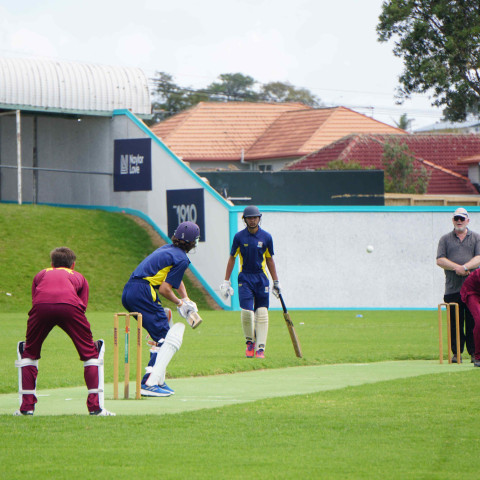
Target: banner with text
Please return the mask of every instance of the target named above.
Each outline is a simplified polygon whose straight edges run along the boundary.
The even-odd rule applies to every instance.
[[[191,221],[197,224],[200,229],[200,241],[205,241],[205,227],[204,204],[204,189],[186,189],[184,190],[167,190],[166,194],[167,206],[168,236],[171,238],[179,224],[186,221]]]
[[[151,162],[151,138],[141,138],[139,139],[123,139],[114,141],[114,191],[148,191],[152,190]]]

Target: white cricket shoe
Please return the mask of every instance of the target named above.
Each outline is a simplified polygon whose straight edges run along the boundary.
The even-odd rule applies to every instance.
[[[34,415],[34,411],[33,410],[27,411],[16,410],[13,414],[15,416],[32,416]]]
[[[99,410],[90,412],[90,415],[95,416],[116,416],[116,414],[105,409],[103,409]]]

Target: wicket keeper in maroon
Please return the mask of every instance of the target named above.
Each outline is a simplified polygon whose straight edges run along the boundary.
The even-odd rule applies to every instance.
[[[19,369],[19,390],[22,397],[20,409],[14,415],[33,415],[36,402],[36,382],[38,371],[38,361],[41,357],[41,349],[44,341],[54,326],[59,326],[72,340],[84,365],[84,378],[88,389],[87,408],[91,415],[107,416],[114,415],[103,408],[103,364],[104,344],[103,340],[93,341],[90,324],[85,315],[88,302],[89,288],[87,280],[79,273],[74,270],[76,257],[74,252],[66,247],[58,247],[51,252],[51,267],[40,271],[33,279],[32,288],[32,305],[27,323],[26,340],[18,343],[17,351],[18,357],[16,365]]]
[[[475,367],[480,367],[480,269],[476,269],[468,275],[463,284],[461,290],[461,299],[467,306],[474,319],[475,324],[473,331],[474,343],[475,347],[474,364]]]

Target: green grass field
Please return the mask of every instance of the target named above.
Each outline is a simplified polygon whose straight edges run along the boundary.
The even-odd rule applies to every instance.
[[[0,478],[7,480],[32,476],[37,479],[130,479],[151,476],[172,479],[238,479],[250,476],[259,478],[346,479],[449,479],[476,474],[479,464],[475,448],[480,422],[476,409],[480,371],[469,364],[438,366],[438,331],[436,311],[291,311],[305,357],[296,359],[280,310],[271,311],[267,359],[245,359],[239,313],[208,310],[206,301],[202,303],[204,323],[195,331],[187,328],[181,350],[173,357],[167,376],[176,387],[175,401],[182,402],[182,390],[203,376],[214,379],[218,394],[223,380],[234,385],[239,372],[256,371],[244,389],[262,393],[267,398],[165,415],[161,404],[170,399],[113,400],[107,394],[106,407],[114,411],[117,404],[135,413],[106,418],[89,417],[84,406],[76,415],[39,415],[32,417],[1,416]],[[127,216],[102,212],[0,204],[0,228],[4,234],[0,242],[0,326],[0,402],[17,391],[16,342],[24,337],[32,278],[48,261],[48,251],[64,243],[75,250],[79,258],[76,268],[91,280],[92,298],[87,314],[95,336],[106,339],[106,383],[112,382],[112,313],[120,309],[119,298],[125,279],[141,258],[152,249],[148,236]],[[57,328],[46,340],[40,362],[37,390],[83,387],[83,367],[69,338]],[[324,382],[340,382],[337,371],[356,380],[349,386],[295,395],[295,367],[331,365]],[[358,364],[376,364],[388,372],[389,361],[435,365],[435,373],[381,380],[358,377]],[[267,397],[273,380],[278,391],[284,380],[287,396]],[[152,414],[151,401],[158,402],[158,414]],[[39,396],[39,404],[47,404],[50,398]]]

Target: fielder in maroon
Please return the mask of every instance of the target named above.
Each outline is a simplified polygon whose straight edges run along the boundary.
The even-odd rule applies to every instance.
[[[58,247],[50,253],[52,267],[41,271],[34,277],[32,285],[32,308],[29,312],[25,342],[19,342],[17,348],[18,360],[15,365],[19,368],[19,391],[21,395],[21,407],[14,415],[33,415],[36,402],[36,381],[38,370],[38,361],[41,357],[41,349],[44,341],[52,329],[57,326],[64,330],[73,342],[84,365],[84,377],[88,390],[87,407],[90,414],[103,416],[116,415],[103,409],[103,368],[104,340],[93,341],[90,324],[85,315],[88,302],[89,288],[87,280],[79,273],[73,270],[76,258],[75,253],[67,247]]]
[[[475,325],[473,331],[475,349],[474,364],[475,367],[480,367],[480,268],[470,273],[463,283],[460,293],[462,301],[466,304],[474,319]]]

